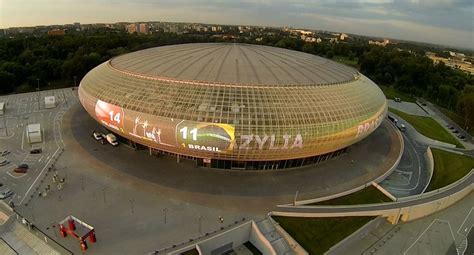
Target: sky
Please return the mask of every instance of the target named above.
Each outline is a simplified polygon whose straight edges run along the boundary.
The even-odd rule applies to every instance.
[[[104,23],[146,21],[169,21],[272,26],[289,26],[301,28],[325,30],[424,42],[474,49],[474,0],[295,0],[291,1],[271,0],[74,0],[0,0],[0,28],[24,26],[63,24],[76,22],[85,23]]]

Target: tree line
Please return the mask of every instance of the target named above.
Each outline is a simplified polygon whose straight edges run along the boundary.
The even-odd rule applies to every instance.
[[[336,56],[343,56],[350,60],[356,60],[361,72],[378,84],[386,86],[393,86],[398,90],[417,97],[424,97],[432,102],[455,111],[474,123],[474,80],[473,76],[456,69],[448,67],[443,62],[435,63],[425,56],[425,50],[438,51],[427,46],[414,45],[408,43],[392,44],[385,47],[367,44],[367,38],[359,37],[353,37],[348,41],[337,43],[332,43],[324,39],[322,43],[308,43],[285,32],[273,32],[273,36],[257,35],[242,36],[236,39],[227,39],[220,37],[215,37],[210,34],[189,34],[159,33],[151,35],[143,35],[131,34],[115,30],[100,29],[90,31],[76,32],[60,37],[46,36],[29,36],[0,39],[0,94],[6,94],[14,92],[18,86],[26,85],[36,89],[38,81],[41,87],[45,86],[51,81],[63,81],[72,87],[75,76],[78,82],[90,70],[101,63],[115,56],[142,49],[171,44],[226,41],[267,45],[301,51],[329,58]]]

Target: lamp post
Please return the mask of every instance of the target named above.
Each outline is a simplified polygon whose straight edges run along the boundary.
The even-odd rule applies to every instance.
[[[200,234],[202,231],[202,216],[199,216],[198,220],[199,218],[199,230],[198,228]]]
[[[167,210],[169,209],[165,208],[163,209],[164,215],[164,222],[166,225],[167,221]]]
[[[76,82],[76,80],[77,76],[72,77],[74,78],[74,87],[77,87]]]
[[[38,98],[38,110],[40,110],[40,87],[39,80],[41,79],[37,78],[36,81],[37,79],[37,84]]]

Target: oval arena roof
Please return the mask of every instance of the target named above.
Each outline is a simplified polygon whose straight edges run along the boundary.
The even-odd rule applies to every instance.
[[[222,84],[280,85],[317,85],[342,83],[354,80],[357,73],[355,69],[315,55],[279,48],[257,45],[225,43],[201,43],[197,44],[185,44],[166,46],[147,49],[123,55],[112,59],[109,63],[113,68],[124,72],[147,77],[151,77]]]

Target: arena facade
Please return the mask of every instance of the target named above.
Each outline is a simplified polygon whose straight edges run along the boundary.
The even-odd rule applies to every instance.
[[[239,169],[275,169],[296,167],[319,162],[340,154],[349,146],[365,138],[379,126],[387,112],[387,103],[384,95],[377,85],[353,68],[310,54],[273,47],[255,45],[224,43],[207,43],[203,44],[184,44],[151,48],[115,57],[91,70],[82,80],[79,87],[79,97],[84,108],[95,120],[134,146],[148,148],[151,153],[164,153],[195,160],[199,166]]]

